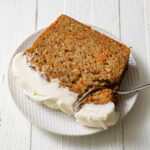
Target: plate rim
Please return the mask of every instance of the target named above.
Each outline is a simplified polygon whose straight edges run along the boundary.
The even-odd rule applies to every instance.
[[[78,137],[83,136],[87,136],[96,134],[100,132],[107,131],[105,130],[99,130],[101,129],[91,132],[92,133],[82,134],[65,134],[51,130],[45,129],[47,128],[42,127],[37,123],[30,119],[30,117],[28,117],[18,105],[16,101],[13,96],[12,92],[10,88],[10,83],[9,70],[11,69],[12,65],[11,66],[12,62],[12,61],[14,57],[18,52],[17,52],[20,47],[26,40],[30,38],[36,34],[40,32],[42,32],[47,28],[43,28],[33,33],[23,40],[19,45],[15,51],[14,51],[12,56],[9,61],[7,72],[7,85],[10,96],[11,94],[11,99],[12,99],[19,110],[27,120],[31,122],[31,123],[37,127],[49,132],[55,134],[63,136]],[[135,92],[134,97],[134,101],[131,108],[128,111],[122,118],[120,118],[116,125],[109,127],[107,130],[114,127],[115,126],[123,120],[133,108],[137,100],[137,98],[139,94],[138,92]],[[115,38],[115,40],[120,42],[123,43],[125,43],[121,41],[121,40],[111,33],[107,31],[106,30],[99,27],[92,25],[88,25],[90,26],[96,30],[97,32],[97,29],[101,29],[99,30],[104,31],[104,34],[107,33],[106,37],[107,35],[109,38],[109,35]],[[139,78],[139,70],[137,66],[137,64],[134,57],[133,56],[131,51],[130,53],[130,57],[131,55],[133,59],[136,67],[137,68],[138,80]]]

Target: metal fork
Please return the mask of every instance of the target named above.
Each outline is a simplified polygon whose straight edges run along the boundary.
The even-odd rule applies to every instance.
[[[88,96],[99,90],[101,90],[107,87],[98,87],[96,88],[92,88],[88,91],[76,102],[75,107],[75,111],[78,112],[80,108],[82,103],[85,101]],[[135,88],[124,91],[121,91],[117,90],[118,91],[113,90],[114,93],[119,93],[117,94],[124,95],[129,94],[133,92],[139,91],[148,87],[150,87],[150,83],[146,84],[145,84],[138,87],[135,87]]]

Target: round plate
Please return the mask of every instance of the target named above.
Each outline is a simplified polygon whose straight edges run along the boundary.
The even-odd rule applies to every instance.
[[[102,131],[101,129],[84,127],[77,123],[75,119],[73,117],[69,116],[62,112],[50,109],[43,105],[37,103],[33,101],[23,94],[17,83],[13,76],[12,69],[12,62],[13,56],[12,58],[9,66],[8,73],[8,84],[10,92],[14,101],[24,115],[35,125],[44,129],[51,132],[63,135],[72,136],[80,136],[93,134]],[[126,72],[121,85],[121,89],[128,89],[137,85],[138,79],[138,72],[134,58],[130,55],[129,63],[127,72]],[[137,93],[133,93],[129,95],[127,95],[121,96],[121,97],[118,104],[117,105],[117,110],[120,111],[121,115],[120,120],[130,111],[133,106],[135,102],[137,97]],[[41,30],[33,34],[24,41],[15,52],[14,55],[18,54],[17,53],[25,51],[26,49],[30,47],[37,38],[43,31],[44,29]],[[96,27],[92,26],[94,29],[116,40],[122,42],[116,38],[116,37],[105,31]]]

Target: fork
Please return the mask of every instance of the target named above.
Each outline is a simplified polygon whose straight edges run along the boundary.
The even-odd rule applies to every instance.
[[[92,88],[83,95],[75,104],[75,112],[78,112],[80,108],[82,103],[85,101],[88,96],[99,90],[101,90],[107,87],[95,87],[97,88]],[[114,90],[112,91],[115,93],[122,95],[130,94],[130,93],[142,90],[148,87],[150,87],[150,83],[149,83],[147,84],[146,84],[136,87],[135,88],[124,91]]]

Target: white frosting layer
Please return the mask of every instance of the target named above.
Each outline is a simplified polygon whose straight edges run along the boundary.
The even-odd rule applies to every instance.
[[[95,104],[87,104],[83,105],[83,106],[75,115],[75,117],[79,123],[85,126],[92,127],[100,128],[105,129],[109,128],[108,127],[113,125],[116,124],[119,118],[120,113],[115,111],[115,107],[114,103],[110,102],[106,104],[97,105]]]
[[[59,80],[55,79],[50,82],[48,82],[41,77],[38,72],[31,70],[31,69],[27,64],[25,57],[24,58],[23,53],[18,53],[14,58],[12,64],[12,68],[14,76],[18,82],[24,93],[32,99],[32,100],[40,102],[46,105],[51,108],[55,109],[60,110],[70,115],[73,115],[74,111],[74,104],[76,100],[78,95],[76,93],[70,92],[67,88],[63,88],[59,87]]]

